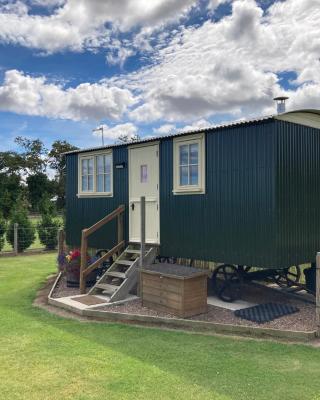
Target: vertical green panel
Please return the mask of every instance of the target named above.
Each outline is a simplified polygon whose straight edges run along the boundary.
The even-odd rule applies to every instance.
[[[77,198],[78,188],[78,154],[73,154],[67,155],[67,185],[66,189],[67,193],[67,214],[66,223],[67,243],[71,246],[79,246],[81,241],[81,230],[92,225],[123,203],[126,207],[124,222],[124,230],[126,241],[128,237],[128,152],[126,147],[118,147],[113,149],[113,185],[113,197]],[[113,220],[90,237],[89,246],[96,248],[111,248],[116,242],[116,237],[117,231],[116,220]],[[114,164],[124,162],[126,166],[124,169],[116,169]]]
[[[277,217],[278,221],[277,240],[278,265],[288,266],[311,262],[315,260],[316,253],[320,248],[320,130],[282,121],[277,121],[278,135],[277,172]]]
[[[161,198],[160,202],[161,224],[161,253],[166,255],[240,264],[262,266],[273,266],[275,261],[274,252],[276,223],[275,218],[275,189],[274,185],[275,169],[275,122],[271,120],[250,125],[238,126],[206,132],[206,194],[176,195],[172,194],[173,164],[173,139],[166,139],[161,142],[161,172],[160,176]]]

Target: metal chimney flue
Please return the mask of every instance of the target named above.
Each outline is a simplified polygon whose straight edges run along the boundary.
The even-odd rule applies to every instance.
[[[272,100],[276,101],[277,107],[277,112],[278,114],[285,113],[286,111],[286,100],[290,97],[283,96],[280,96],[276,97]]]

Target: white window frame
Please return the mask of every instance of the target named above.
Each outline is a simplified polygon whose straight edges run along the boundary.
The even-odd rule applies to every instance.
[[[93,152],[87,153],[79,154],[78,159],[78,192],[77,197],[113,197],[113,153],[111,149],[106,151]],[[106,155],[111,155],[111,162],[110,185],[110,192],[97,192],[97,157]],[[83,159],[93,159],[93,191],[82,191],[82,170],[81,165]]]
[[[184,136],[178,137],[173,139],[173,193],[177,195],[182,194],[205,194],[205,134],[203,133],[201,134]],[[180,146],[187,145],[191,144],[198,144],[199,153],[198,154],[198,185],[180,185],[180,169],[179,150]]]

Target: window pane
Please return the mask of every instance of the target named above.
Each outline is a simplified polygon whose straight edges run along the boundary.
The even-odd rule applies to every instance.
[[[109,193],[110,191],[111,193],[111,175],[109,174],[105,174],[104,177],[105,189],[104,191]]]
[[[93,174],[93,158],[89,158],[91,159],[88,159],[88,174],[91,175]]]
[[[186,185],[188,185],[188,168],[187,166],[184,166],[180,167],[180,184],[181,186]]]
[[[140,182],[142,183],[146,183],[148,179],[148,172],[147,165],[141,165],[140,168]]]
[[[102,156],[97,156],[97,175],[105,173],[104,172],[104,157]]]
[[[93,191],[93,175],[88,175],[88,191]]]
[[[190,185],[198,185],[198,166],[196,165],[194,166],[190,166]]]
[[[190,150],[190,159],[189,164],[198,164],[198,145],[197,143],[195,144],[191,144],[189,148]]]
[[[180,146],[179,147],[179,161],[180,159],[179,165],[188,165],[188,150],[189,146],[187,145],[182,145]]]
[[[111,155],[107,155],[105,156],[104,157],[105,168],[104,172],[107,173],[111,173],[111,159],[112,159]]]
[[[103,188],[104,180],[104,176],[103,174],[101,175],[97,175],[97,192],[104,192],[104,186]]]
[[[81,191],[87,191],[87,176],[82,176],[81,187]]]
[[[86,175],[88,174],[87,161],[88,160],[81,160],[81,167],[82,175]]]

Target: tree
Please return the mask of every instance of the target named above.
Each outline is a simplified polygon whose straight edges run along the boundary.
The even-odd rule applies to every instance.
[[[14,224],[17,223],[18,225],[18,252],[22,252],[30,246],[34,242],[35,238],[35,228],[32,224],[28,218],[27,209],[23,204],[19,204],[12,213],[6,235],[7,240],[14,248]]]
[[[10,214],[12,210],[16,205],[17,199],[23,196],[25,190],[21,183],[21,180],[19,175],[13,173],[9,174],[4,172],[0,172],[0,209],[2,214],[5,219],[8,219]]]
[[[49,167],[55,171],[55,177],[56,189],[55,189],[57,197],[57,209],[64,209],[65,205],[65,176],[66,162],[65,157],[63,153],[79,149],[66,141],[56,140],[52,145],[52,147],[48,155],[48,163]]]
[[[6,223],[3,217],[2,216],[1,214],[0,216],[0,251],[1,251],[4,245],[4,235],[6,231]]]
[[[28,189],[28,200],[30,204],[33,211],[41,211],[40,209],[41,203],[44,198],[53,196],[55,190],[55,186],[54,182],[50,181],[45,173],[38,173],[37,174],[29,175],[26,180],[27,185]]]
[[[8,217],[11,211],[16,205],[17,198],[24,196],[25,197],[27,192],[25,186],[25,180],[28,175],[42,173],[46,170],[46,150],[42,142],[38,139],[34,140],[30,140],[26,138],[18,137],[14,141],[22,148],[21,152],[12,151],[0,152],[0,209],[6,219]]]
[[[61,224],[58,220],[53,217],[56,216],[56,211],[52,203],[48,197],[44,197],[41,202],[40,207],[41,215],[41,219],[37,226],[38,233],[40,241],[45,246],[47,250],[52,250],[56,248],[58,243],[58,231],[61,225]]]
[[[14,141],[24,150],[18,155],[22,158],[21,166],[26,172],[31,173],[37,174],[38,173],[45,172],[47,162],[46,157],[48,152],[43,143],[43,142],[38,139],[33,140],[26,138],[18,136]]]

